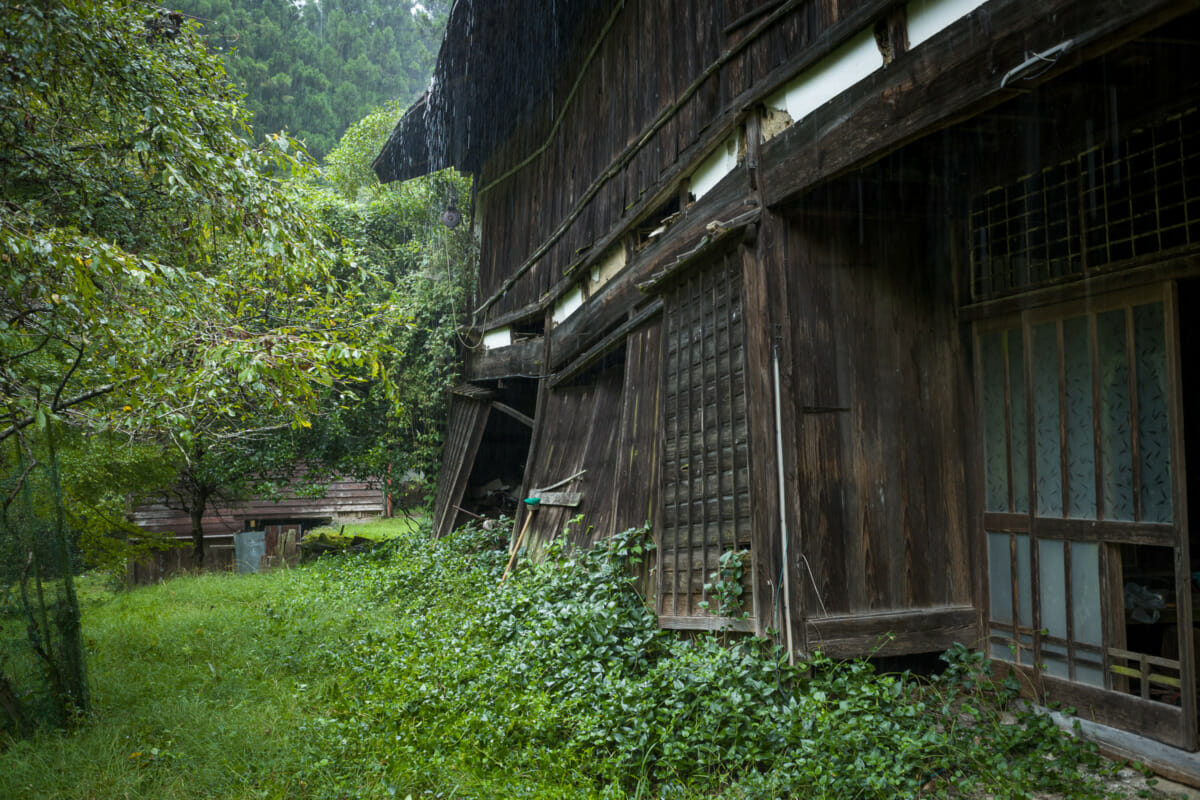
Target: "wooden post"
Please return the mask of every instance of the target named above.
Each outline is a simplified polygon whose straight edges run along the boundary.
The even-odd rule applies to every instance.
[[[525,501],[528,507],[528,510],[525,522],[514,544],[513,550],[501,580],[501,584],[506,580],[512,569],[518,553],[539,502],[538,498],[527,498]]]

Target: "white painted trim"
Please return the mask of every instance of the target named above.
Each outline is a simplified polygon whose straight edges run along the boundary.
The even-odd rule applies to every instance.
[[[512,345],[512,332],[510,326],[504,326],[484,333],[482,342],[484,349],[498,349]]]
[[[727,139],[700,164],[692,175],[689,182],[689,192],[698,200],[716,186],[723,177],[733,171],[736,167],[738,162],[737,153],[737,134]]]
[[[589,295],[620,272],[626,266],[626,251],[623,243],[619,243],[607,251],[597,263],[590,269],[590,278]]]
[[[859,82],[883,66],[883,57],[875,40],[873,30],[869,29],[860,32],[828,56],[804,71],[766,101],[769,107],[786,110],[791,119],[797,122],[827,102]]]
[[[956,21],[984,4],[985,0],[911,0],[906,9],[909,48],[914,48],[926,41]]]
[[[584,295],[582,286],[577,284],[557,301],[552,312],[552,324],[557,325],[564,321],[582,306],[584,301]]]

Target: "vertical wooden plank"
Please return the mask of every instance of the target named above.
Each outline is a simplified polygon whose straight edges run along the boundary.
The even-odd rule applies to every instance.
[[[487,421],[490,403],[456,396],[451,404],[451,438],[443,452],[443,466],[439,481],[438,498],[435,509],[434,539],[446,535],[453,527],[457,513],[454,507],[460,504]]]
[[[746,396],[750,463],[750,512],[752,536],[752,570],[754,590],[753,610],[759,628],[775,624],[776,615],[770,599],[779,592],[782,563],[777,523],[779,517],[776,475],[777,465],[775,440],[772,428],[773,412],[773,388],[771,384],[771,329],[768,276],[760,258],[771,251],[779,221],[777,217],[764,210],[758,241],[758,255],[746,245],[739,247],[744,315]],[[793,645],[799,644],[793,635]]]
[[[715,372],[716,358],[710,338],[716,333],[712,318],[720,283],[720,269],[708,269],[702,275],[697,300],[697,337],[699,341],[699,380],[696,384],[698,402],[693,421],[693,465],[698,461],[698,471],[691,474],[692,483],[696,489],[698,520],[697,539],[693,546],[693,559],[698,555],[701,566],[698,574],[693,575],[698,583],[693,588],[693,595],[704,600],[708,599],[703,589],[713,554],[710,542],[711,520],[708,511],[708,500],[711,495],[708,480],[711,468],[708,445],[709,421],[708,409],[710,389],[714,381],[709,372]]]
[[[854,480],[847,475],[844,456],[846,444],[850,437],[846,433],[848,418],[838,413],[816,413],[803,416],[800,427],[802,515],[800,524],[806,553],[819,585],[812,586],[813,576],[800,575],[805,607],[813,617],[827,609],[835,614],[866,606],[865,580],[860,570],[854,577],[848,573],[847,565],[850,561],[843,541],[857,523],[857,499],[850,490]]]
[[[979,480],[971,493],[972,503],[972,540],[977,556],[973,561],[973,576],[978,588],[974,596],[975,605],[978,610],[977,621],[981,639],[987,643],[990,630],[990,618],[991,577],[988,562],[989,547],[987,526],[983,523],[985,509],[983,480]],[[973,413],[969,418],[972,423],[971,427],[981,433],[975,438],[982,441],[984,424],[982,399],[988,388],[983,385],[983,357],[982,336],[978,323],[972,323],[970,335],[974,364],[973,387]],[[986,475],[986,458],[983,446],[976,445],[970,474],[981,476]]]
[[[1181,746],[1194,750],[1197,743],[1196,679],[1194,616],[1191,600],[1191,569],[1186,452],[1184,445],[1183,382],[1180,348],[1180,334],[1178,288],[1173,281],[1163,286],[1164,319],[1169,395],[1168,413],[1171,436],[1172,496],[1177,543],[1175,549],[1175,579],[1179,635],[1180,675],[1182,686],[1181,704],[1183,715]]]
[[[1061,476],[1062,510],[1064,517],[1070,517],[1072,506],[1072,488],[1070,484],[1070,467],[1067,442],[1068,422],[1066,370],[1064,320],[1056,320],[1055,326],[1057,365],[1059,432],[1058,442],[1060,459],[1059,466]]]
[[[1074,615],[1074,591],[1072,573],[1072,565],[1071,542],[1066,540],[1063,544],[1064,560],[1064,584],[1066,635],[1066,655],[1069,679],[1076,680],[1075,648]]]
[[[1105,688],[1126,691],[1128,687],[1128,679],[1115,677],[1112,672],[1113,658],[1110,652],[1112,648],[1125,649],[1126,643],[1123,591],[1123,570],[1120,544],[1100,543],[1099,548],[1099,562],[1101,585],[1102,653],[1101,659]]]
[[[797,512],[807,557],[820,587],[813,585],[813,576],[803,575],[804,602],[811,615],[826,607],[832,613],[867,607],[867,555],[861,522],[866,512],[858,492],[853,466],[857,423],[849,407],[848,390],[843,385],[841,366],[849,360],[843,328],[855,326],[841,323],[846,305],[842,292],[841,257],[817,234],[817,226],[792,224],[786,240],[788,271],[793,278],[787,293],[791,324],[782,329],[788,334],[780,339],[790,349],[789,363],[801,365],[794,373],[794,384],[785,397],[792,397],[791,414],[797,421],[800,469],[796,480],[801,501]]]
[[[698,359],[696,352],[696,316],[699,290],[696,276],[689,276],[686,284],[684,308],[685,317],[684,334],[686,338],[685,374],[686,390],[681,390],[685,399],[686,414],[681,417],[681,440],[684,444],[682,469],[687,471],[682,479],[685,485],[686,508],[684,535],[680,541],[685,554],[682,560],[684,580],[682,594],[685,599],[684,614],[690,614],[694,611],[692,598],[694,593],[692,577],[695,545],[695,530],[697,522],[695,511],[695,485],[694,440],[696,405],[695,388],[696,384],[695,365]]]
[[[679,615],[687,612],[682,608],[681,597],[680,569],[682,565],[680,552],[684,544],[684,538],[681,532],[687,523],[687,517],[683,506],[688,496],[686,482],[686,436],[688,412],[685,402],[687,374],[685,359],[688,353],[685,343],[687,324],[687,292],[681,287],[676,291],[675,316],[676,325],[672,343],[675,348],[675,439],[672,445],[675,457],[671,482],[674,498],[674,524],[670,542],[673,552],[672,593],[672,614]]]
[[[1105,519],[1104,468],[1101,442],[1103,435],[1101,416],[1101,385],[1102,374],[1099,361],[1098,328],[1098,316],[1094,313],[1088,313],[1088,328],[1092,383],[1092,399],[1093,441],[1095,468],[1096,513],[1098,519]]]
[[[1004,359],[1003,379],[1004,383],[1005,429],[1006,455],[1006,477],[1008,510],[1011,514],[1016,511],[1013,461],[1013,428],[1012,419],[1014,400],[1011,395],[1011,383],[1012,355],[1010,351],[1011,337],[1005,332],[1002,351]]]
[[[661,388],[659,359],[662,336],[662,321],[657,319],[629,334],[626,347],[627,357],[623,395],[620,443],[617,453],[617,478],[614,485],[613,533],[645,524],[656,511],[660,471],[658,440]]]
[[[588,420],[588,426],[582,437],[576,438],[576,442],[583,441],[583,453],[579,468],[588,470],[578,484],[584,490],[584,504],[580,508],[591,531],[581,530],[576,533],[578,544],[592,546],[606,537],[611,527],[615,501],[612,491],[616,476],[617,448],[621,411],[621,397],[624,384],[624,370],[621,364],[616,364],[602,371],[596,378],[592,398],[590,413],[584,412],[579,416]],[[574,473],[566,472],[560,479]]]
[[[718,473],[719,508],[724,510],[726,493],[729,497],[728,514],[721,513],[721,526],[728,526],[728,535],[721,538],[720,549],[737,550],[738,544],[739,498],[739,470],[735,468],[730,471],[729,482],[720,481],[723,469]],[[737,449],[736,439],[738,428],[735,413],[735,397],[737,393],[734,371],[730,369],[723,377],[728,398],[723,414],[718,408],[719,429],[718,434],[718,452],[724,452],[722,441],[727,442],[730,455],[729,460],[732,465]],[[734,337],[738,336],[737,323],[734,318],[734,303],[728,302],[725,306],[726,347],[732,352]],[[736,253],[727,254],[725,269],[727,275],[740,277],[739,272],[740,264]],[[720,429],[725,429],[725,437],[720,437]]]
[[[1022,628],[1020,624],[1020,600],[1018,558],[1018,551],[1015,535],[1009,534],[1010,575],[1012,606],[1013,645],[1015,649],[1015,658],[1017,663],[1021,663],[1021,653],[1020,640]]]
[[[1033,328],[1027,315],[1023,315],[1021,323],[1023,349],[1019,355],[1024,376],[1026,435],[1026,494],[1030,516],[1029,529],[1031,603],[1032,643],[1033,664],[1043,663],[1041,656],[1042,634],[1040,579],[1040,553],[1038,532],[1037,475],[1036,410],[1035,412]]]

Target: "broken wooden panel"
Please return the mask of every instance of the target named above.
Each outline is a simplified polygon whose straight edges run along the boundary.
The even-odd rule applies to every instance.
[[[835,659],[860,657],[865,653],[883,656],[944,651],[956,643],[973,642],[977,634],[974,608],[970,605],[891,612],[812,617],[807,621],[809,648]]]
[[[433,537],[438,538],[446,535],[454,528],[463,496],[489,415],[490,405],[488,401],[455,394],[451,398],[448,430],[443,450],[443,458],[434,512]]]
[[[670,617],[692,617],[705,613],[700,604],[708,599],[704,587],[723,552],[750,549],[751,529],[747,408],[746,403],[741,263],[735,251],[725,251],[707,267],[690,273],[665,289],[663,501],[658,561],[660,614]],[[744,585],[743,608],[754,608],[749,564],[741,576]]]
[[[612,533],[652,522],[660,512],[661,498],[661,426],[662,404],[661,370],[662,322],[661,315],[629,334],[626,340],[625,384],[623,390],[619,445],[616,452]]]
[[[613,511],[613,488],[614,456],[620,423],[623,371],[618,364],[588,376],[587,382],[547,390],[544,410],[536,422],[541,427],[536,448],[526,472],[524,485],[527,492],[537,487],[548,487],[579,473],[583,473],[554,492],[580,494],[578,505],[551,505],[533,510],[523,509],[515,522],[521,527],[525,514],[534,513],[527,535],[528,547],[535,553],[563,532],[569,520],[582,513],[584,527],[572,526],[569,534],[573,543],[589,545],[609,533]]]

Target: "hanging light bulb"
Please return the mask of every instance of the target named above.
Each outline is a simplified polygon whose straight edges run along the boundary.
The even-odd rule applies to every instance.
[[[441,215],[440,220],[443,225],[450,229],[455,228],[461,221],[462,217],[461,212],[457,209],[455,198],[451,194],[445,209]]]

